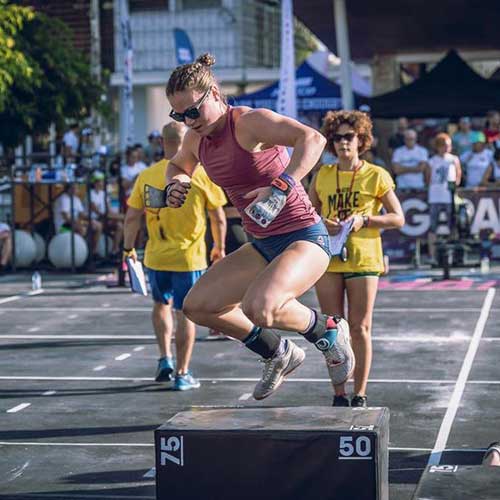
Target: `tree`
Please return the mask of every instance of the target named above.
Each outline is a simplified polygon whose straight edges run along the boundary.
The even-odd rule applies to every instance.
[[[295,61],[297,67],[312,53],[319,49],[320,45],[317,39],[311,31],[301,22],[296,17],[294,24],[295,32],[294,40],[295,50]]]
[[[58,128],[63,128],[67,119],[79,120],[90,115],[90,108],[102,109],[101,97],[104,92],[104,87],[92,78],[89,64],[84,54],[74,48],[70,29],[61,21],[36,12],[31,20],[24,24],[16,39],[16,45],[32,69],[32,79],[16,79],[7,94],[4,107],[0,114],[0,142],[9,147],[15,146],[28,134],[43,134],[47,132],[51,124],[55,123]]]
[[[35,77],[32,66],[27,59],[16,43],[16,38],[26,22],[32,21],[34,15],[33,10],[29,7],[23,7],[15,5],[8,5],[6,0],[0,0],[0,112],[4,108],[7,97],[14,82],[18,80],[35,82]]]

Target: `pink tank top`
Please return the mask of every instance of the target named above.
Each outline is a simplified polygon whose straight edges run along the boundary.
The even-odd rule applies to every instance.
[[[199,159],[211,180],[225,190],[231,202],[238,210],[241,215],[244,229],[250,234],[259,238],[287,233],[310,226],[318,222],[320,218],[314,209],[301,183],[297,184],[295,188],[289,193],[286,204],[274,221],[266,229],[260,226],[247,216],[243,209],[253,201],[242,197],[255,188],[269,186],[274,178],[278,177],[285,169],[289,162],[289,158],[286,148],[282,146],[275,146],[260,152],[248,152],[239,145],[235,136],[235,124],[231,107],[229,106],[224,130],[215,136],[201,138],[199,148]]]

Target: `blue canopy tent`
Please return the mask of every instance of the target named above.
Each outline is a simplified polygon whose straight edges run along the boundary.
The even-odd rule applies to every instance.
[[[310,66],[307,62],[303,62],[296,70],[297,106],[297,111],[301,114],[306,114],[310,112],[318,112],[323,114],[330,110],[340,109],[342,106],[341,91],[340,86],[326,78]],[[265,108],[276,110],[276,105],[279,83],[278,81],[258,91],[233,98],[233,105],[248,106],[254,108]],[[357,95],[355,95],[353,100],[357,101]]]

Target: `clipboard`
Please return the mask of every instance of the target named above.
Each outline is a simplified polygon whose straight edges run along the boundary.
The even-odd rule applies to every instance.
[[[126,261],[130,282],[131,289],[132,293],[141,294],[139,295],[147,296],[148,294],[144,271],[141,261],[135,261],[131,258],[127,258]]]
[[[144,204],[146,208],[164,208],[167,206],[165,202],[165,190],[156,188],[148,184],[144,184]]]
[[[342,227],[340,231],[335,235],[329,235],[329,246],[332,257],[339,256],[344,263],[347,259],[347,251],[346,246],[347,240],[352,229],[353,223],[353,218],[348,221],[343,221],[340,223]]]

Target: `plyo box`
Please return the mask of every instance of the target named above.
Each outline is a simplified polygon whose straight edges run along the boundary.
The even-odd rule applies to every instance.
[[[156,477],[157,500],[294,500],[303,499],[326,500],[388,500],[388,466],[389,410],[385,408],[290,407],[286,408],[255,408],[207,409],[179,413],[155,431]]]
[[[413,500],[496,500],[500,499],[500,467],[490,467],[479,465],[470,466],[448,465],[433,465],[426,468],[420,480],[416,491]]]

